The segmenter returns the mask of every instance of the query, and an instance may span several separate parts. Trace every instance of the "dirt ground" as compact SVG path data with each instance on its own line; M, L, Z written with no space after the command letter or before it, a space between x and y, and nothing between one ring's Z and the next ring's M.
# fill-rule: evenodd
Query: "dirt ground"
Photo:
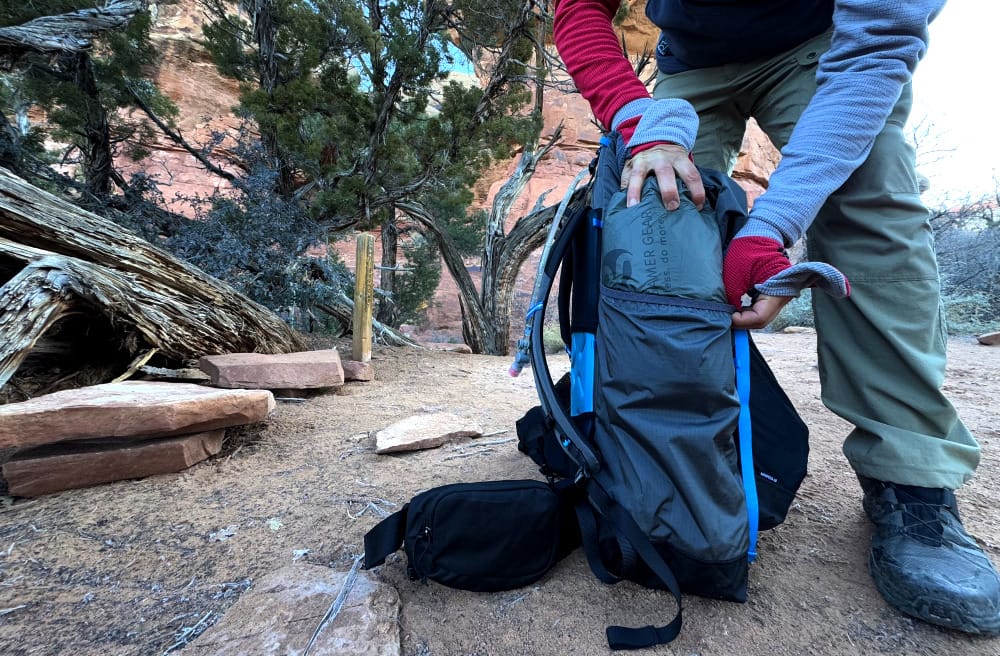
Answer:
M514 421L537 402L531 376L507 377L508 358L381 347L375 354L376 381L349 384L336 393L314 396L304 403L282 403L265 426L231 433L221 455L179 474L72 491L32 500L2 499L0 506L0 654L149 655L166 653L183 642L185 627L212 625L262 575L295 561L347 569L362 550L362 535L379 520L378 510L391 511L423 489L454 482L539 477L532 463L517 451ZM674 644L645 652L681 656L891 654L999 655L1000 639L978 639L913 621L888 608L876 592L865 569L869 529L860 507L860 491L838 447L849 426L825 410L820 401L812 334L763 334L756 340L811 429L810 473L785 524L761 536L758 561L751 567L749 600L744 605L685 597L685 628ZM471 593L408 581L401 553L375 572L400 592L402 651L408 656L606 655L605 625L661 623L673 615L670 596L629 584L601 585L577 551L532 587L505 593ZM994 560L1000 564L1000 348L952 341L946 390L982 443L984 457L977 477L958 492L965 522ZM422 452L377 457L372 432L404 417L429 410L445 410L476 419L484 429L484 437Z

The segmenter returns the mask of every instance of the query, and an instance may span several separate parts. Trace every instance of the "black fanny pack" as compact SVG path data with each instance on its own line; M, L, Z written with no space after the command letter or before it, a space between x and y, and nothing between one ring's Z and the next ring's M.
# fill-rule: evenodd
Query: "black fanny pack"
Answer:
M412 580L432 580L449 587L473 591L499 591L519 588L537 581L562 558L580 545L581 539L573 508L572 496L581 492L568 485L550 485L534 479L445 485L420 493L400 510L382 521L365 535L365 569L381 565L387 556L403 546L408 560L408 572Z

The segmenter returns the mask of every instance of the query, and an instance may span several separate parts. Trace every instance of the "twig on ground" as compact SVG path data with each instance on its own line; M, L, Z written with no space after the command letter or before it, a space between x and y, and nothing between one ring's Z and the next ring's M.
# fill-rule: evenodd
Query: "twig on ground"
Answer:
M397 507L397 503L384 499L375 497L359 496L360 497L340 498L335 498L331 500L335 503L341 503L349 506L353 504L363 504L362 509L356 514L352 514L349 508L347 512L347 516L352 519L358 519L369 511L373 512L381 517L385 517L391 514L386 508Z
M373 450L369 447L365 446L359 446L344 452L339 455L339 460L342 461L354 455L363 453Z
M388 517L391 513L373 502L369 502L360 512L355 515L347 514L353 519L358 519L370 510L377 515L383 518Z
M494 446L511 442L516 439L512 437L496 440L488 441L484 441L480 438L469 444L469 446ZM484 435L483 438L492 435L500 434L508 431L501 431L496 433L492 433L488 435Z
M162 656L164 656L188 644L195 638L208 628L208 625L203 626L210 616L215 612L209 609L193 627L182 627L178 633L174 644L170 646L163 652Z
M228 464L229 461L241 451L244 445L239 445L233 452L228 455L225 461L225 464Z
M360 555L355 557L354 562L341 590L320 622L303 651L302 656L307 656L315 643L320 633L329 621L333 620L338 615L344 604L356 580L358 571L364 557Z
M477 456L486 455L494 453L494 449L486 448L475 451L467 453L460 453L444 457L442 461L472 457Z
M0 609L0 616L6 615L15 611L27 607L26 603L21 605L4 609Z
M495 608L495 614L499 616L504 616L511 608L519 603L529 596L533 592L537 591L539 587L535 587L525 592L507 599Z
M514 438L505 438L500 440L484 441L478 439L474 441L451 447L451 451L458 452L442 458L442 461L492 454L496 451L491 447L507 443L514 441ZM500 434L507 431L499 431L490 435Z

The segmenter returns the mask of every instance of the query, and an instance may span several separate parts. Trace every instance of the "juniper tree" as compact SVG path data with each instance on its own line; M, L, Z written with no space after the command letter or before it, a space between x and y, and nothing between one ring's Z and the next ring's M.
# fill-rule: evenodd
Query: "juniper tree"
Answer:
M469 246L471 187L493 161L510 158L515 149L534 142L540 127L540 114L530 108L535 75L528 64L538 44L537 22L544 19L533 2L514 1L368 0L361 3L343 0L245 0L236 14L222 0L201 0L211 20L205 29L206 44L221 72L242 82L241 107L258 124L263 142L280 174L276 192L304 200L314 218L329 230L383 228L391 243L400 212L409 214L428 239L444 251L452 275L466 275L461 257L482 248L483 224L476 226ZM458 59L474 57L483 85L463 85L448 78ZM384 250L382 287L395 290L395 249L390 242ZM460 284L479 333L485 322L478 293ZM495 339L474 338L473 348L493 351Z
M0 28L21 27L26 34L44 33L45 28L54 30L47 38L7 44L4 84L0 86L0 110L7 116L19 116L27 107L36 106L42 109L51 128L49 135L54 141L69 144L60 159L64 162L78 160L84 182L83 191L96 199L108 199L116 182L124 191L126 184L113 163L119 152L138 160L148 154L148 144L154 139L155 129L144 117L136 117L123 110L137 107L137 99L169 121L176 113L176 108L148 79L147 73L155 62L155 50L150 43L151 15L140 6L144 3L109 0L104 7L94 7L92 0L52 0L45 3L5 4L0 11ZM70 25L80 26L81 36L61 32L57 21L47 26L41 19L61 17ZM31 136L31 132L22 127L13 137ZM9 137L13 134L5 125L0 127ZM68 43L64 46L57 43L60 39Z

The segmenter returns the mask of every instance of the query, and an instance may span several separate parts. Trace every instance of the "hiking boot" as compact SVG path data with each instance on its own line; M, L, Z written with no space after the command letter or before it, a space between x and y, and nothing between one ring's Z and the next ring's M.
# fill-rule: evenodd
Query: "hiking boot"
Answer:
M888 603L902 612L930 623L975 634L1000 635L1000 579L989 558L962 526L953 491L901 485L859 477L864 491L863 508L874 525L869 562L870 571L877 588Z

